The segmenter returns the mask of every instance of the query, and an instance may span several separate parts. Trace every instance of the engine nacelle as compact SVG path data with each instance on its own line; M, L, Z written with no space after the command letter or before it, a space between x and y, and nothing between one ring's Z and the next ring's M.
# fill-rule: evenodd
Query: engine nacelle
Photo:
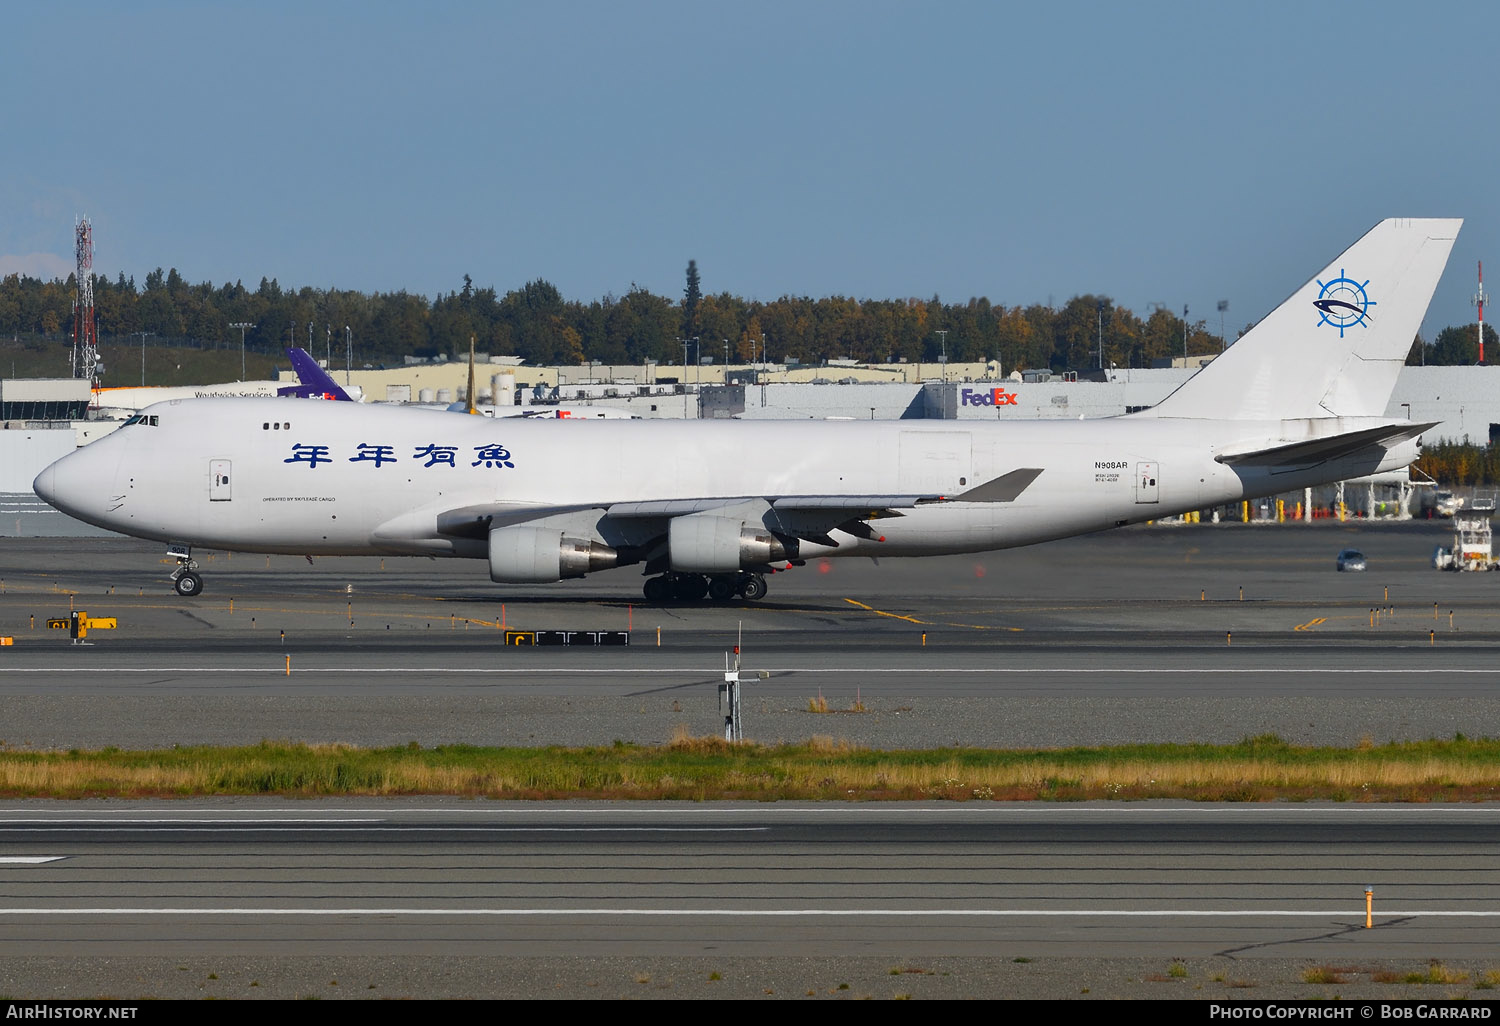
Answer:
M673 571L697 573L723 573L766 564L772 560L788 558L785 546L761 524L747 524L744 520L704 514L676 517L669 522L668 541L670 566Z
M587 573L615 566L618 560L617 552L608 545L591 540L568 536L559 529L519 525L492 529L489 535L488 559L491 580L501 583L546 583L583 576Z

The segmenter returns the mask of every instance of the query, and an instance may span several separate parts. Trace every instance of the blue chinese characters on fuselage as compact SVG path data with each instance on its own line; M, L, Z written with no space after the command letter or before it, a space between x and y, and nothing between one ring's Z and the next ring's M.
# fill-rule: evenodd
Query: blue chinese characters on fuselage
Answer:
M440 466L457 468L458 447L433 444L415 446L408 461L417 462L424 468ZM354 455L347 457L347 462L373 465L377 468L402 461L394 446L361 442L356 445ZM290 456L282 461L287 464L304 464L311 468L336 461L328 445L296 443L290 446ZM502 469L515 467L511 452L503 445L491 443L472 447L475 455L469 466Z

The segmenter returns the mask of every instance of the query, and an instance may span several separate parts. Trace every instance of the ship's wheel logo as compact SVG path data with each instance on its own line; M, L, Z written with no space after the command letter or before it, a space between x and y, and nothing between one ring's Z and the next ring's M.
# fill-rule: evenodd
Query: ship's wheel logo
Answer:
M1357 325L1368 325L1370 320L1369 309L1378 303L1370 299L1366 290L1370 280L1360 283L1346 276L1345 271L1341 268L1339 277L1326 282L1317 281L1321 288L1320 297L1313 302L1321 314L1318 326L1326 324L1337 327L1342 339L1346 330Z

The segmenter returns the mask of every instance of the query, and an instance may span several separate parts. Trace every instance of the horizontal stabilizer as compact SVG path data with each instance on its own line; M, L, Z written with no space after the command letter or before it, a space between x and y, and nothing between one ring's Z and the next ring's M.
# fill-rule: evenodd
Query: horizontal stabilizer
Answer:
M1433 422L1392 424L1302 441L1246 450L1219 453L1215 458L1217 462L1232 466L1283 466L1313 464L1353 454L1370 446L1387 445L1417 437L1437 424Z
M1022 468L1010 472L951 498L955 501L993 503L1012 502L1042 474L1043 468Z

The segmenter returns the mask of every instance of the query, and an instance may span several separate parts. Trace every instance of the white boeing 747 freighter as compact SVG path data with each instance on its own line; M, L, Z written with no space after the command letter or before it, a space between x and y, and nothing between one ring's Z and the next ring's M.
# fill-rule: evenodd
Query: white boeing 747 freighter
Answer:
M1405 467L1420 455L1420 434L1432 426L1383 415L1461 225L1459 219L1390 219L1377 225L1157 407L1124 416L1087 421L975 422L527 421L338 402L291 403L269 399L192 399L153 404L112 434L57 461L36 477L35 492L64 513L108 530L168 543L179 564L172 576L178 594L194 596L204 587L190 548L297 554L450 556L486 560L494 582L548 582L639 564L648 600L761 599L767 574L814 557L937 555L1020 546Z

